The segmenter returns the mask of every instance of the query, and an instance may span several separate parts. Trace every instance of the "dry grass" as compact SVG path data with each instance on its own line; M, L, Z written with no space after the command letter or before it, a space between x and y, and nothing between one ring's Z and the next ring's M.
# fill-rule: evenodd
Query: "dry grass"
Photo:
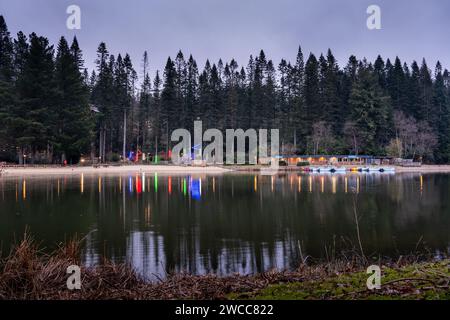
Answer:
M137 274L133 268L125 264L115 264L105 259L101 265L90 268L81 265L82 277L82 290L67 290L66 282L69 275L65 273L68 266L74 264L80 265L80 241L73 240L61 246L51 254L46 254L40 250L38 245L30 236L25 235L24 239L16 246L12 250L8 257L0 261L0 299L21 300L27 299L38 300L56 299L60 300L75 299L89 300L94 299L225 299L231 294L251 294L259 291L272 284L310 281L319 280L325 277L365 270L360 258L310 266L303 264L297 270L288 272L272 271L255 275L236 275L221 277L213 275L195 276L187 274L168 275L165 280L156 282L148 282ZM403 259L401 263L406 264L408 259Z

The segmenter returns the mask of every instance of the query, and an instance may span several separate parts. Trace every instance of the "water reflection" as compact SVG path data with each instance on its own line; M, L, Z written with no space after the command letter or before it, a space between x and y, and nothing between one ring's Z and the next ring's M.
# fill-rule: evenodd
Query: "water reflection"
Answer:
M0 239L3 252L7 252L13 237L19 237L28 225L33 234L49 248L75 234L85 236L83 259L88 264L99 263L103 254L117 262L128 261L145 275L151 277L155 274L162 276L169 270L199 273L213 272L227 274L235 272L250 273L277 267L282 269L296 267L299 260L298 241L302 242L303 253L319 258L325 256L324 248L335 245L337 251L356 240L352 201L357 198L362 241L366 254L377 253L394 256L414 250L418 240L429 249L444 252L449 249L450 205L449 193L450 175L390 174L354 174L324 175L282 174L275 176L265 176L241 174L219 175L181 175L175 176L137 173L124 176L98 176L85 174L51 178L2 178L0 186L2 196L0 204Z

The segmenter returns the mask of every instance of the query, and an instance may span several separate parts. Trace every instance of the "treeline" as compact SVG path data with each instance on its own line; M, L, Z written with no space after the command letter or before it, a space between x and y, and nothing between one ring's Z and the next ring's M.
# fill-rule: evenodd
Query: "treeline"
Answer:
M151 153L167 152L171 149L170 134L176 128L192 129L194 120L202 119L204 128L256 128L279 128L282 152L292 154L372 154L414 158L421 157L427 162L448 163L450 156L450 105L449 72L438 62L432 72L425 61L406 64L398 58L385 60L380 56L373 62L351 56L344 68L340 68L331 51L317 57L312 53L305 59L300 47L294 62L283 60L276 65L261 52L251 57L245 66L240 65L233 59L227 62L220 60L216 63L207 62L201 71L192 55L186 58L181 51L173 58L169 57L162 73L156 72L154 78L150 79L149 58L145 51L140 68L136 71L128 54L116 56L108 52L106 45L102 42L97 49L96 69L89 74L83 66L81 52L75 37L70 46L62 37L55 51L46 38L32 34L27 38L20 31L15 39L10 38L4 19L0 18L0 100L2 157L20 162L24 154L33 161L61 162L65 159L75 162L83 155L113 161L127 156L129 151Z

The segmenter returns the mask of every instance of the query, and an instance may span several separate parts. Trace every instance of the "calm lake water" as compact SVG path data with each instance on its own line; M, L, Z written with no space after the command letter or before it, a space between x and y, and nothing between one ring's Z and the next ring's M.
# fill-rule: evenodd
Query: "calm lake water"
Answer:
M79 175L56 177L0 177L0 238L3 254L7 253L13 240L22 237L26 227L50 251L57 243L78 234L86 239L83 243L83 260L90 265L98 263L103 254L117 262L127 261L147 277L164 276L165 270L189 272L199 274L212 272L223 275L236 272L252 273L275 268L284 269L295 268L299 261L299 242L304 254L319 259L328 259L336 252L358 245L354 209L356 202L362 244L366 255L376 254L393 257L419 250L428 250L437 255L450 252L450 174L376 174L310 175L293 173L270 176L242 174L208 175L181 175L141 174L114 176Z

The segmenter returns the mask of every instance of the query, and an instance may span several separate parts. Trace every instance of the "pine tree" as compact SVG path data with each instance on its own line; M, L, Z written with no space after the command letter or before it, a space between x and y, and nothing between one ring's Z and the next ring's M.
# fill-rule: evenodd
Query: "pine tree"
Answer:
M419 116L419 120L424 120L431 124L435 121L432 108L433 92L433 85L430 71L424 58L422 64L420 68L420 102L421 108L419 112L418 111Z
M60 156L61 161L67 160L71 163L77 162L81 155L89 150L91 139L92 122L88 102L88 91L84 81L84 77L80 71L83 67L82 60L82 54L75 37L70 49L64 37L62 37L59 42L55 63L55 82L57 90L57 120L55 136L55 153Z
M358 69L357 79L353 87L349 101L351 112L351 120L355 124L362 141L364 141L364 146L361 147L362 151L368 154L374 154L381 153L384 146L388 141L389 137L388 133L391 126L391 110L390 99L384 95L378 83L378 80L372 72L366 62L362 62Z
M386 89L386 76L385 63L381 56L379 55L378 55L376 60L374 63L374 73L376 74L378 81L379 86L384 90Z
M157 70L154 80L153 85L153 89L152 104L151 111L152 115L151 124L154 141L154 153L156 157L159 152L158 145L159 147L162 130L160 121L161 117L161 95L160 97L161 80L159 75L159 71Z
M101 42L97 50L97 54L96 65L97 73L95 85L92 90L92 95L91 99L94 105L98 108L99 112L97 119L96 132L98 132L98 142L99 157L101 161L106 161L106 141L107 129L111 128L112 108L114 97L113 93L115 92L114 87L113 67L114 57L110 57L109 53L106 47L105 43Z
M128 54L115 56L109 53L104 42L97 49L96 69L89 74L83 66L83 56L76 37L70 46L64 38L59 39L57 56L46 38L31 34L29 39L21 32L12 40L4 20L0 15L0 159L23 161L24 154L30 157L31 161L56 162L66 159L74 163L84 153L97 147L102 161L110 160L121 152L124 158L127 149L158 153L160 149L171 150L170 135L173 130L180 127L192 130L193 121L198 118L204 121L204 127L224 128L280 128L282 148L287 152L311 152L310 140L325 132L330 135L327 146L320 149L327 152L358 152L383 154L393 136L393 113L403 112L405 119L410 119L430 137L429 142L438 141L433 160L442 163L450 161L450 93L444 82L449 73L438 63L433 77L424 59L420 66L414 61L410 66L396 57L394 64L378 56L373 64L351 55L345 68L340 69L330 49L318 59L311 53L305 64L302 50L299 46L295 61L281 60L276 71L273 63L261 49L256 58L251 55L246 68L240 67L234 59L228 62L220 60L215 64L207 60L204 69L200 72L192 55L186 60L181 50L174 59L168 58L162 81L157 70L152 87L148 69L148 56L145 52L139 94L136 94L137 75ZM94 131L97 145L89 138ZM92 112L88 102L89 95L92 109L100 112Z
M178 116L174 124L178 127L184 126L186 124L187 114L187 110L185 98L186 94L187 82L187 65L183 54L181 50L180 50L177 55L174 61L174 65L176 73L176 104L174 105L175 109L173 110Z
M27 41L27 37L20 31L17 35L17 39L14 39L14 46L13 44L14 50L14 58L13 58L15 78L19 78L24 71L26 61L29 50L29 45Z
M311 53L306 63L305 68L305 92L304 96L305 102L305 110L304 117L302 120L303 125L303 129L302 136L306 137L307 136L311 135L312 131L313 122L321 119L322 115L320 92L319 83L319 64L315 56Z
M166 65L164 72L164 79L163 88L161 96L160 121L161 121L162 137L163 141L162 141L166 148L166 153L167 155L170 148L170 133L175 129L179 127L179 115L174 111L177 110L177 99L176 90L177 86L176 83L177 75L174 63L169 56Z
M343 123L343 114L340 108L341 104L339 95L339 89L338 73L339 67L330 49L328 51L326 60L322 55L320 59L320 88L323 114L321 115L323 120L329 123L333 128L335 133L337 133L341 130Z
M190 56L187 65L186 89L185 96L185 122L190 130L194 129L193 128L193 123L196 117L200 116L198 109L198 69L197 64L191 54Z
M138 144L141 143L143 152L147 152L149 146L148 137L148 130L150 126L150 115L151 93L151 81L148 68L149 64L148 59L148 54L145 50L143 57L142 65L143 67L143 80L139 96L139 102L138 121L137 119L138 127Z
M0 150L0 154L3 154L3 157L11 159L14 157L14 149L15 142L13 138L15 136L15 132L8 132L9 125L16 99L13 80L14 78L13 44L5 21L2 15L0 17L0 144L2 147Z
M420 71L419 67L416 61L413 61L411 68L411 74L409 83L408 94L408 102L410 113L417 119L421 119L421 98Z
M19 101L19 105L12 113L12 121L11 126L16 134L16 141L20 151L19 156L19 162L23 162L21 156L24 154L30 154L32 162L38 161L45 162L50 162L52 158L52 147L55 143L56 113L56 107L55 103L57 94L54 77L54 62L53 57L54 51L47 38L38 36L34 32L30 36L30 46L29 51L22 75L18 81L17 88Z
M433 88L433 113L436 114L436 123L432 123L431 127L437 131L438 141L438 146L434 153L435 159L438 163L445 163L449 161L450 155L450 119L449 98L447 94L447 90L444 84L444 81L442 67L438 60L435 71L435 80Z
M222 86L221 79L219 75L219 71L216 65L214 63L211 69L209 85L211 102L209 116L207 120L208 127L212 128L216 128L220 130L224 130L224 123L222 97Z
M250 127L254 128L258 128L265 127L264 118L264 77L266 73L267 67L267 62L264 51L261 50L258 57L255 60L251 91L252 100L251 111L251 120Z
M395 62L392 68L390 66L387 76L387 88L392 100L392 103L394 110L398 110L403 112L408 113L407 100L407 81L401 61L397 56Z
M303 53L301 47L299 46L296 58L296 62L294 66L291 70L292 90L291 106L290 111L288 118L288 133L291 137L294 148L296 151L299 140L301 131L300 129L302 118L302 114L304 111L304 77L305 69ZM303 145L305 141L303 139L302 143Z

